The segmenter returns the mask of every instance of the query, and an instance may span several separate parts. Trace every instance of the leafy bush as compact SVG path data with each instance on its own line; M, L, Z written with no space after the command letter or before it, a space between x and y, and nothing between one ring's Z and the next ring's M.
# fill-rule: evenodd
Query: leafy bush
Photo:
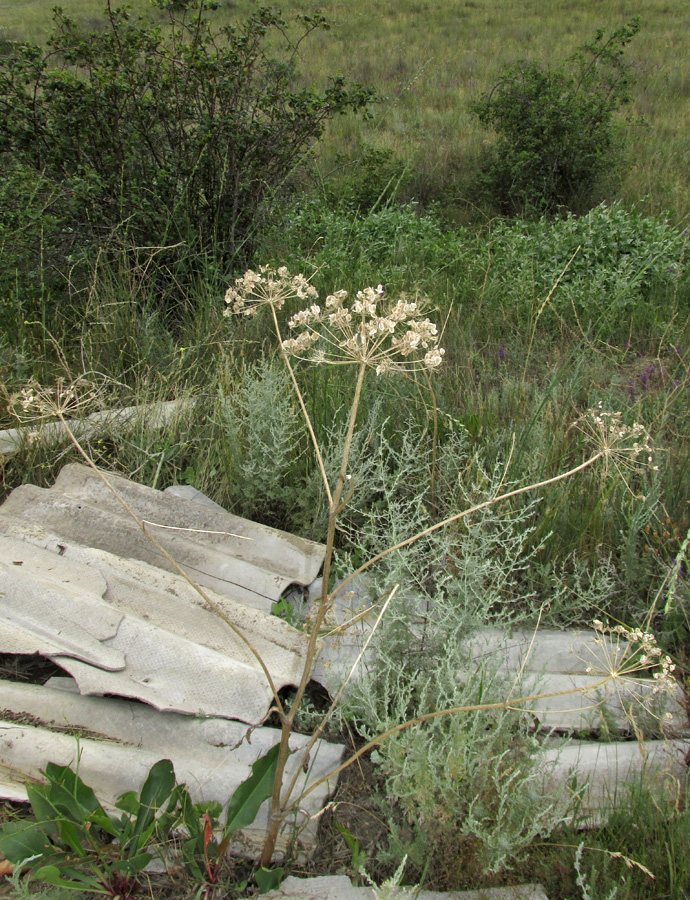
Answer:
M535 210L545 212L586 207L602 177L612 172L619 163L622 137L614 122L614 114L630 100L630 89L633 82L629 66L623 62L624 49L640 29L640 18L636 17L631 22L612 32L607 39L603 28L569 60L555 67L544 67L538 63L524 61L507 71L490 92L473 105L473 111L484 125L497 131L498 139L492 158L483 179L485 187L493 200L509 211Z
M109 5L104 29L87 31L56 8L55 29L45 48L26 43L10 45L0 59L0 154L42 177L59 198L54 211L65 234L102 245L116 237L127 245L143 247L181 244L171 256L175 261L189 257L191 247L198 252L214 251L216 263L227 267L239 254L246 253L264 210L334 115L364 108L372 92L359 86L348 87L341 75L333 78L323 92L296 87L295 46L286 39L282 48L270 49L287 24L272 10L262 7L242 24L216 28L209 22L206 0L155 0L167 16L163 27ZM301 16L302 38L326 24L322 16Z

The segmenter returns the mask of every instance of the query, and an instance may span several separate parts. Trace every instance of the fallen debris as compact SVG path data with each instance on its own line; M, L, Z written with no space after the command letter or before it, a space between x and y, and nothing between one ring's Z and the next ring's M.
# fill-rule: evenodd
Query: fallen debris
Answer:
M252 764L280 740L279 730L259 727L250 732L241 723L213 717L194 717L159 712L144 704L108 697L81 697L71 679L59 678L43 686L1 681L0 688L4 708L29 714L41 727L0 722L0 796L17 801L26 801L25 782L40 779L40 771L49 760L65 766L78 764L82 780L94 788L103 805L112 809L118 796L128 790L139 791L151 766L160 758L172 759L178 781L186 783L194 802L213 800L225 805L239 784L248 777ZM296 827L302 850L310 850L316 840L317 815L335 787L336 778L319 786L301 802ZM310 755L308 775L301 773L293 795L297 798L305 787L332 771L341 762L343 747L319 740ZM243 831L241 850L251 856L259 853L268 821L268 807L264 805L252 826ZM301 755L293 754L288 764L288 778L297 771ZM307 741L306 736L295 734L291 737L290 748L297 750ZM89 738L81 735L88 728Z
M149 768L158 758L169 758L195 798L224 802L247 776L252 763L280 739L277 730L252 727L266 718L274 697L257 655L261 657L277 691L298 683L304 667L306 636L271 613L271 607L292 584L313 599L319 592L318 575L325 547L228 514L191 487L163 493L107 473L107 484L88 466L68 465L48 491L27 484L15 490L0 509L0 653L43 655L71 675L40 686L0 681L0 796L25 800L24 782L38 777L48 760L69 765L81 752L80 771L107 806L126 790L139 790ZM627 786L641 778L659 794L677 795L685 778L690 733L681 685L670 693L654 692L655 682L621 674L602 684L629 650L628 644L585 632L479 630L468 641L468 667L458 677L466 680L487 666L505 680L516 703L549 738L540 764L546 796L569 795L562 787L574 781L580 788L578 822L598 823L628 798ZM334 620L314 675L334 694L370 633L373 615L366 578L359 578L338 598L331 615ZM344 748L319 741L311 753L308 772L300 777L296 792L331 772L340 762ZM300 813L301 848L313 847L317 817L335 783L333 778L306 797ZM197 585L226 621L150 542L108 486L112 487ZM244 850L252 854L262 844L266 810L244 836ZM571 734L584 731L605 740L574 741ZM606 742L617 731L639 738L621 742ZM305 738L293 734L292 747L303 745ZM361 666L366 667L373 659L371 648ZM496 896L542 897L535 893ZM355 628L338 627L355 619Z
M7 799L26 800L25 781L37 778L48 761L79 765L82 777L108 806L124 791L139 790L151 765L160 758L171 758L179 780L187 782L193 798L225 802L248 775L253 762L281 739L276 729L252 727L266 719L274 698L259 656L277 690L298 684L304 667L306 636L269 612L289 584L308 585L318 574L325 548L192 501L165 494L107 473L108 482L190 575L227 622L208 606L203 597L151 544L98 474L86 466L68 465L48 491L25 485L14 491L0 509L0 653L43 655L74 677L42 686L0 681L0 794ZM296 820L300 848L309 852L315 839L317 815L335 785L335 778L307 795ZM300 775L294 796L338 766L344 748L319 741L310 754L308 772ZM245 852L255 854L261 846L268 818L265 808L242 837ZM298 749L307 739L294 734L290 746ZM293 755L288 769L300 765L300 754ZM68 731L86 733L78 741Z
M194 402L174 400L136 406L97 411L80 419L66 421L70 431L79 440L89 439L110 430L128 431L139 421L145 421L147 429L162 429L181 413L189 410ZM24 426L0 431L0 456L10 456L15 454L30 440L36 436L47 446L70 441L67 427L60 421L53 422L43 422L38 426Z
M375 900L375 891L370 887L354 887L347 876L326 876L304 879L290 877L285 879L277 890L265 894L266 900ZM548 900L543 887L539 884L529 884L512 887L503 887L456 892L436 892L411 888L398 888L396 893L400 898L408 897L412 900Z

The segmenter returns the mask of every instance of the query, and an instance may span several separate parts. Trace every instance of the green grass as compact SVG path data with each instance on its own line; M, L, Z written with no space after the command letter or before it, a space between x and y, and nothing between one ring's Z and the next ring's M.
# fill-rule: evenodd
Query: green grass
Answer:
M625 52L637 75L634 101L628 112L633 119L626 129L630 141L629 168L621 184L602 189L604 197L622 196L626 203L642 203L646 212L684 222L690 212L690 186L686 175L690 145L690 79L685 62L690 55L690 7L682 0L646 0L594 3L589 0L516 0L512 2L461 0L381 0L375 3L354 0L320 5L333 27L314 35L301 47L300 64L305 82L323 83L335 72L376 87L382 98L369 122L344 117L332 123L317 157L322 178L357 162L363 146L392 151L408 169L409 181L403 195L421 202L438 201L456 216L469 217L472 209L467 200L472 172L493 138L469 114L469 104L494 85L504 67L521 59L557 61L566 57L602 27L611 29L640 14L643 30ZM10 3L0 2L0 21L7 37L40 40L49 34L51 0ZM70 16L97 25L104 0L70 0L62 5ZM218 23L243 18L254 8L250 0L238 0L211 13ZM296 14L312 12L315 5L305 0L287 0L279 5L290 22ZM135 12L151 9L140 0L131 3Z

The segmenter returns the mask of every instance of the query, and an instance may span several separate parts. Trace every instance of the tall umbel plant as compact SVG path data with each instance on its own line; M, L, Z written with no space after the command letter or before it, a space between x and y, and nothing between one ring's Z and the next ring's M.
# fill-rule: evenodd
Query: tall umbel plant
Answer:
M48 415L59 418L79 452L116 496L144 535L238 636L256 658L271 690L281 729L275 757L275 776L271 792L271 817L260 864L270 865L280 830L305 795L373 748L409 729L451 715L518 709L543 695L519 696L516 684L506 698L492 702L449 693L435 695L441 705L448 701L450 708L439 708L434 700L425 709L404 711L414 719L389 723L381 717L380 730L336 770L315 781L298 797L295 791L298 775L289 780L284 777L290 738L319 650L322 627L337 597L362 571L448 526L512 498L569 478L600 462L604 474L614 474L628 483L632 469L652 464L647 433L641 424L626 425L620 414L601 409L590 410L575 423L595 449L587 459L568 470L538 483L510 489L504 488L507 472L495 480L484 499L425 527L421 520L410 521L410 535L374 554L336 586L330 586L337 521L358 490L350 474L358 412L366 376L373 372L378 377L422 375L431 390L431 375L444 361L437 328L424 314L424 302L404 297L390 298L382 286L361 290L350 304L344 291L329 295L321 308L315 290L302 275L291 277L286 268L247 271L227 292L228 314L255 315L263 311L270 316L314 450L327 501L328 523L322 590L307 618L305 664L296 693L289 703L279 696L264 660L239 628L191 578L147 529L147 525L109 483L107 475L96 467L75 437L68 421L94 397L86 381L44 387L33 383L12 400L18 416L24 421ZM330 477L302 395L293 361L354 367L355 374L340 461L334 478ZM671 683L672 662L661 654L646 629L616 631L628 645L600 671L601 678L586 688L592 691L622 677L653 667L658 668L659 686ZM295 771L308 768L310 754L341 700L345 686L366 650L366 643L345 680L304 746ZM288 321L293 336L283 339L279 317L286 302L298 299L309 304ZM398 586L383 586L383 596L375 605L380 612L368 639L375 633ZM393 684L392 691L401 694L401 683Z
M226 292L227 315L255 316L266 309L270 316L312 442L328 503L328 525L321 595L310 613L305 664L301 680L289 708L276 696L276 706L281 725L281 739L273 792L270 823L260 865L270 865L279 833L296 801L293 795L296 779L284 784L284 772L289 752L288 741L318 654L322 627L338 593L357 575L389 555L465 517L506 499L570 477L601 460L605 471L617 471L624 479L626 468L651 463L648 435L642 425L625 426L619 414L592 409L576 424L595 445L595 451L585 462L544 482L500 493L503 478L491 498L433 524L373 556L336 586L329 590L337 521L357 489L348 472L350 455L365 377L371 371L381 378L399 373L411 378L422 374L432 397L430 376L443 362L444 350L438 347L438 327L424 316L425 301L389 297L382 286L365 288L349 303L345 290L329 295L321 308L315 288L301 275L292 277L286 268L263 267L257 272L249 270ZM356 374L339 472L331 484L291 359L318 365L352 366ZM481 703L419 715L413 722L397 723L373 738L344 765L348 765L363 752L415 724L453 713L508 708L507 702ZM297 299L309 304L288 320L293 337L283 339L278 314L287 302ZM304 752L304 762L340 700L347 678L320 724L315 728ZM393 586L384 597L377 626L398 586ZM512 707L528 701L529 697L510 700ZM604 673L601 685L620 673Z

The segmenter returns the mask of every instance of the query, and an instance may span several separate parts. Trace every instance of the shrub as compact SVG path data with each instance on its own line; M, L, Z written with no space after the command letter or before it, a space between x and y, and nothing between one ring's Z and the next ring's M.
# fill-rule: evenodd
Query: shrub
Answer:
M637 17L606 37L604 30L598 31L594 39L563 64L552 67L525 61L508 70L490 92L473 105L473 111L484 125L494 129L498 136L496 147L482 180L491 198L508 211L535 210L539 212L553 212L563 208L574 210L588 206L602 177L612 172L619 165L622 137L614 121L614 114L630 100L630 89L633 82L629 66L623 62L624 48L639 31L641 18Z
M372 92L359 86L348 87L339 75L323 90L296 88L295 47L284 35L285 22L272 10L262 7L242 24L214 28L207 15L212 6L203 0L155 0L167 17L163 27L108 5L106 27L88 32L56 8L54 32L45 49L28 43L12 44L0 59L0 154L41 174L63 197L56 212L64 230L73 230L100 245L116 236L127 245L143 247L181 244L171 258L188 258L191 247L197 252L213 251L221 266L227 268L239 254L247 253L263 211L334 115L364 108ZM322 16L301 16L302 38L326 24Z

